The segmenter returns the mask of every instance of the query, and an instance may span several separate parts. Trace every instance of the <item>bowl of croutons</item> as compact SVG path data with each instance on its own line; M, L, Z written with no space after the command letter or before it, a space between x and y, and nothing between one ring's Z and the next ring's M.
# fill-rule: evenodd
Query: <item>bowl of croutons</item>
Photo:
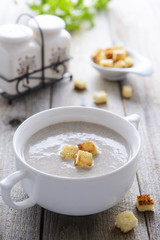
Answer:
M146 58L142 56L138 53L130 49L126 48L123 47L125 46L114 46L111 48L104 48L106 49L98 48L92 55L90 59L92 65L101 75L104 79L113 81L120 80L124 79L128 73L132 73L144 76L148 76L152 74L153 72L153 67L151 62Z

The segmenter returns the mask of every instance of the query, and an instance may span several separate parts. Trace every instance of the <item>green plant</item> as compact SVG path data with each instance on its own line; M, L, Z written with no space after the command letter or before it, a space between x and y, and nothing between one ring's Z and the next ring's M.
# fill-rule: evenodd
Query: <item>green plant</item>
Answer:
M72 30L79 29L81 25L81 23L85 21L89 22L89 23L92 28L94 25L94 21L93 21L95 13L106 8L108 3L111 0L40 0L38 1L36 0L32 3L28 3L28 6L34 11L38 13L36 14L50 14L55 15L60 17L64 20L66 24L66 28L70 31Z

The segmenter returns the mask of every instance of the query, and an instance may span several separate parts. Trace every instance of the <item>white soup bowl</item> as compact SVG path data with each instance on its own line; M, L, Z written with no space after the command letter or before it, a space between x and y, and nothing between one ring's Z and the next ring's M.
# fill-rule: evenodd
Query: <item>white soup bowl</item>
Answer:
M27 119L19 126L14 135L13 142L14 151L16 156L16 163L17 171L13 173L5 179L0 182L0 184L2 191L2 196L7 205L15 209L24 209L35 205L36 204L51 211L63 214L72 215L85 215L97 213L105 210L113 206L119 202L130 188L135 178L137 166L137 157L140 147L140 137L138 131L134 125L138 126L139 120L139 116L136 114L126 117L122 117L107 111L95 108L81 107L62 107L60 108L50 109L36 114ZM27 140L35 133L41 129L53 124L66 121L81 121L95 123L111 128L125 138L129 145L131 150L131 156L127 163L112 172L98 176L73 178L74 177L64 177L47 174L35 169L26 163L23 157L22 150ZM28 199L18 202L14 202L11 197L11 189L18 181L21 181L23 187L28 196Z

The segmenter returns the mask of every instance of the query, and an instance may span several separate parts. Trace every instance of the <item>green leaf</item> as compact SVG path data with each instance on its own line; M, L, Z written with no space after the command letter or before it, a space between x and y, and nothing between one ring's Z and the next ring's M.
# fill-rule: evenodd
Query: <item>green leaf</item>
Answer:
M96 11L100 11L101 10L106 9L107 5L110 0L90 0L90 4L86 4L87 1L85 0L40 0L38 3L37 0L36 0L31 4L27 3L30 8L38 14L48 14L55 15L60 17L65 21L66 25L66 29L70 30L69 31L73 30L78 29L81 27L82 22L86 21L90 24L90 28L94 26L94 16L96 13Z

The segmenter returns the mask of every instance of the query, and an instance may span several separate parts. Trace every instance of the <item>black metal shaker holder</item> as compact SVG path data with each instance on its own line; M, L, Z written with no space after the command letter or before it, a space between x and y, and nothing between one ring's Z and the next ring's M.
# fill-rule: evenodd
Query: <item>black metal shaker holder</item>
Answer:
M44 66L44 54L45 50L44 45L44 38L43 33L39 25L39 24L33 16L27 13L22 13L17 19L16 24L18 24L20 20L23 16L27 16L35 21L39 30L41 39L41 68L35 70L31 72L28 72L22 75L12 79L8 79L0 74L0 78L9 83L16 82L16 93L15 95L11 95L6 92L1 92L0 95L6 99L7 99L9 104L11 104L13 100L24 96L28 94L29 93L34 92L43 88L45 88L54 84L62 80L67 78L71 80L72 80L72 74L68 72L66 72L66 67L65 63L69 61L71 57L65 59L61 61L55 62L47 66ZM52 68L58 75L59 71L58 67L61 67L61 73L60 77L56 78L51 78L45 77L44 70ZM40 84L34 87L31 87L23 83L22 86L27 89L23 91L20 91L19 87L21 82L23 79L26 79L26 83L27 82L31 80L35 81L36 80L40 80ZM38 72L42 72L41 77L31 76L34 74Z

